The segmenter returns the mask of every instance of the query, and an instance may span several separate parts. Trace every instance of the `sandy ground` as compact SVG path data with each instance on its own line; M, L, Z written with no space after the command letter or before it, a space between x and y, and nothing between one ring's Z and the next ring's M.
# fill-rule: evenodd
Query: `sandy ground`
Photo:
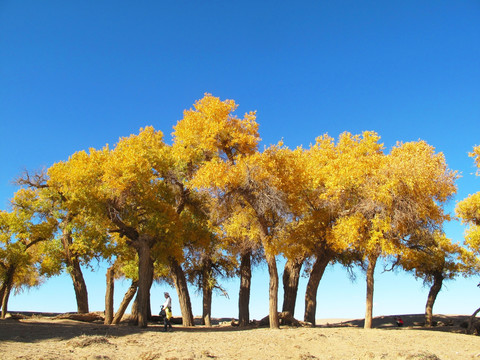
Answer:
M428 329L417 325L424 319L416 315L402 315L406 326L400 329L394 326L392 317L374 318L374 329L366 330L362 328L363 320L353 320L340 323L337 319L321 320L316 328L303 328L283 327L279 330L264 328L241 329L225 324L207 328L199 326L188 329L175 324L173 332L162 332L160 324L152 323L146 330L124 324L116 326L108 326L101 323L87 323L70 320L55 320L50 317L37 316L19 320L10 319L0 320L0 359L139 359L143 360L164 359L298 359L420 359L428 360L445 359L480 359L480 336L466 335L460 325L468 316L436 316L435 319L447 324Z

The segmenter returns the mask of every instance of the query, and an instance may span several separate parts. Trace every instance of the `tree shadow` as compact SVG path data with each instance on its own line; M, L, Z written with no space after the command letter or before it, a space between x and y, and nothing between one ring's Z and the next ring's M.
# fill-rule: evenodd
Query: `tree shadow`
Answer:
M469 315L443 315L439 314L433 316L433 320L434 326L430 327L425 326L425 314L405 314L403 315L393 315L376 317L372 319L372 328L388 330L414 330L437 331L457 333L465 333L464 325L469 319ZM355 319L342 322L329 324L318 326L319 327L351 327L364 328L364 319ZM402 327L397 326L395 319L397 317L401 317L404 322Z
M118 325L106 325L100 322L92 322L90 323L72 320L53 320L46 318L39 318L37 319L4 319L0 320L0 342L8 341L21 342L34 342L53 339L64 340L69 340L81 336L91 336L118 337L149 332L162 334L164 328L163 323L155 322L150 322L146 328L142 328L126 323L122 323ZM245 327L223 326L216 325L211 327L202 326L186 327L179 325L173 325L173 332L189 332L193 333L208 332L234 332L251 330L256 327Z
M105 325L100 322L93 322L89 323L73 320L54 320L48 317L34 317L25 319L0 319L0 342L10 341L27 343L53 339L68 340L81 336L121 337L134 334L153 333L163 334L163 323L157 321L149 322L148 327L142 328L124 323L117 325ZM448 316L444 315L435 315L434 320L441 326L427 327L423 326L424 316L420 315L399 315L404 321L404 327L396 327L395 322L395 316L387 316L375 317L372 322L373 328L387 330L412 330L439 331L457 333L465 333L465 329L460 325L468 320L469 316L463 315ZM227 333L249 331L260 328L254 325L245 327L227 325L230 319L217 319L214 326L208 327L199 325L192 327L186 327L177 324L173 324L173 332L202 333L212 332ZM317 326L317 328L353 327L362 329L364 325L364 319L356 319L347 321Z

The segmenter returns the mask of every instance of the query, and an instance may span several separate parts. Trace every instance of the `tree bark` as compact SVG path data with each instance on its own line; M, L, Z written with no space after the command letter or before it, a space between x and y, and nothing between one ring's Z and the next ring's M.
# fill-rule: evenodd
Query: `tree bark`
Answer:
M1 287L0 288L0 311L2 308L3 298L5 293L6 285L6 284L7 283L3 282Z
M316 315L317 297L318 287L323 275L326 268L333 256L328 252L322 252L318 253L314 264L311 271L307 285L305 296L305 304L304 321L310 323L315 327Z
M136 243L136 246L139 260L138 275L138 290L137 294L138 318L138 326L143 328L147 326L148 321L148 317L150 293L150 288L153 281L153 262L150 255L149 239L145 238L141 236Z
M480 308L479 308L470 316L467 329L467 334L472 334L474 331L474 321L477 315L480 311Z
M252 252L248 251L241 255L240 272L240 281L239 300L238 304L239 308L239 326L246 326L250 323L249 312L249 302L250 298L251 278L252 275L251 270L251 260Z
M371 329L372 327L373 306L374 284L374 273L378 256L373 256L368 258L368 264L366 278L367 285L366 294L366 312L364 326L365 329Z
M114 311L114 277L115 273L114 269L114 265L113 265L107 269L106 278L106 284L105 307L105 315L104 324L108 325L112 323L113 319Z
M136 325L138 325L138 282L137 285L137 290L135 298L132 304L131 311L131 316L130 321L134 323Z
M11 291L11 286L7 286L4 293L3 297L2 302L1 319L5 319L7 312L8 306L7 308L10 293Z
M73 243L71 232L65 227L64 227L61 239L64 251L65 259L67 266L68 271L72 279L76 298L77 306L77 313L89 313L88 294L86 285L80 265L80 263L76 256L71 252L70 247Z
M138 285L138 281L132 281L131 285L125 294L123 299L113 319L112 324L119 324L129 304L133 298L137 290Z
M203 309L202 314L203 326L212 327L211 320L212 291L213 292L211 281L212 267L212 263L211 259L207 259L204 264L202 270L202 283L203 301L202 307Z
M72 278L76 297L77 305L77 313L89 313L88 294L86 286L80 266L79 261L73 258L70 262L72 269L70 273Z
M278 273L275 256L273 255L266 255L267 262L269 274L269 312L270 328L275 329L279 328L278 303L278 288L279 282Z
M182 313L182 320L184 326L194 326L194 322L191 304L186 280L184 272L182 268L175 258L170 257L170 263L171 275L175 285L177 292L179 300L181 313Z
M10 265L7 269L3 286L4 290L3 295L1 301L1 319L5 319L7 313L9 296L13 285L13 279L16 267L14 265Z
M444 278L442 272L439 271L434 273L434 280L429 292L426 305L425 318L425 323L427 327L432 327L433 311L433 307L437 296L441 289L443 282Z
M150 292L149 295L147 303L147 318L150 322L152 320L151 303L151 301ZM151 288L151 283L149 288L150 290ZM152 282L153 284L153 281Z
M212 294L212 289L210 288L204 288L203 291L203 312L202 316L203 320L203 324L208 327L212 327L211 318L211 314Z
M284 298L283 301L282 312L286 312L290 314L293 319L294 315L298 289L300 274L304 259L296 259L292 260L288 259L285 265L282 279L283 279Z

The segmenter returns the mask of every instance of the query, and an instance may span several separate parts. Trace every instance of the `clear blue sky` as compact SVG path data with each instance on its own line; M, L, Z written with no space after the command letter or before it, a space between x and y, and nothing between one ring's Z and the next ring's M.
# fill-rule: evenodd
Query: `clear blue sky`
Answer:
M116 143L119 137L137 133L140 127L152 125L170 138L172 127L182 116L182 111L208 92L223 99L233 99L240 105L239 114L256 109L263 144L268 145L283 138L287 146L310 145L317 136L327 133L334 137L345 131L357 133L367 130L377 131L388 149L397 141L425 140L444 153L450 168L461 172L458 195L449 205L449 210L469 194L480 191L480 178L475 176L473 161L467 154L480 140L480 1L210 1L26 1L0 0L0 208L5 209L16 188L9 183L25 168L31 170L47 167L79 150ZM342 317L363 317L365 291L364 274L357 270L357 281L352 283L341 267L332 267L326 272L319 289L317 318ZM420 282L405 274L383 274L380 269L376 274L375 315L423 313L427 292ZM47 280L41 288L12 296L9 305L10 310L76 311L73 288L67 276ZM472 313L479 305L478 277L448 283L439 296L434 311L438 313ZM268 315L268 277L264 266L254 272L251 312L253 319ZM104 310L105 268L101 263L93 272L86 271L91 310ZM226 283L231 298L215 297L212 316L237 316L238 280ZM446 227L447 234L456 241L462 241L464 227L455 221ZM176 291L155 284L152 290L153 310L161 306L163 290ZM302 280L296 312L300 319L303 315L303 295L306 279ZM128 283L119 282L115 292L117 306ZM192 291L194 313L201 314L200 298ZM174 295L174 313L179 314L177 299Z

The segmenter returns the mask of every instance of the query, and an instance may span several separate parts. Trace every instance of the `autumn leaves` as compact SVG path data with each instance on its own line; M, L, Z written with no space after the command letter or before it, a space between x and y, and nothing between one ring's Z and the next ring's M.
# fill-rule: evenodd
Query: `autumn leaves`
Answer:
M465 263L465 253L442 234L443 223L451 218L442 207L455 194L457 174L449 169L442 154L423 141L397 144L387 153L377 134L370 131L356 136L345 132L336 140L326 135L321 136L308 148L290 149L280 142L259 152L260 139L255 113L251 111L240 118L234 114L237 106L233 100L224 100L207 94L189 109L174 127L172 145L167 144L162 133L151 127L141 129L139 134L120 139L116 146L74 153L68 160L54 164L38 184L24 182L17 199L26 191L31 192L30 200L14 200L13 213L18 214L15 221L7 220L11 213L1 212L2 246L0 273L4 279L9 264L16 261L8 253L15 243L30 244L35 238L33 231L24 236L15 229L32 222L45 228L42 238L45 242L62 244L50 258L63 263L88 262L93 257L106 258L114 264L118 275L132 278L138 285L136 304L138 325L146 326L149 314L150 288L154 278L170 278L177 288L184 324L193 325L187 281L195 283L203 292L205 323L210 318L212 289L220 288L219 277L239 274L241 278L239 306L240 325L248 324L249 289L252 260L263 258L267 261L269 276L270 327L279 327L278 305L279 274L276 258L283 255L287 260L283 278L285 296L282 310L293 314L297 295L298 275L304 263L309 263L304 320L315 323L317 289L326 266L334 261L347 265L360 264L367 272L367 296L366 327L371 326L374 273L378 258L383 258L422 277L440 273L444 278L464 270L455 264ZM469 239L471 244L478 244L478 202L474 197L459 207L459 215L474 223ZM2 280L3 296L11 286L22 286L22 280L12 278L8 283ZM25 268L25 260L15 268ZM476 147L475 154L478 163L479 151ZM30 212L21 217L25 207Z

